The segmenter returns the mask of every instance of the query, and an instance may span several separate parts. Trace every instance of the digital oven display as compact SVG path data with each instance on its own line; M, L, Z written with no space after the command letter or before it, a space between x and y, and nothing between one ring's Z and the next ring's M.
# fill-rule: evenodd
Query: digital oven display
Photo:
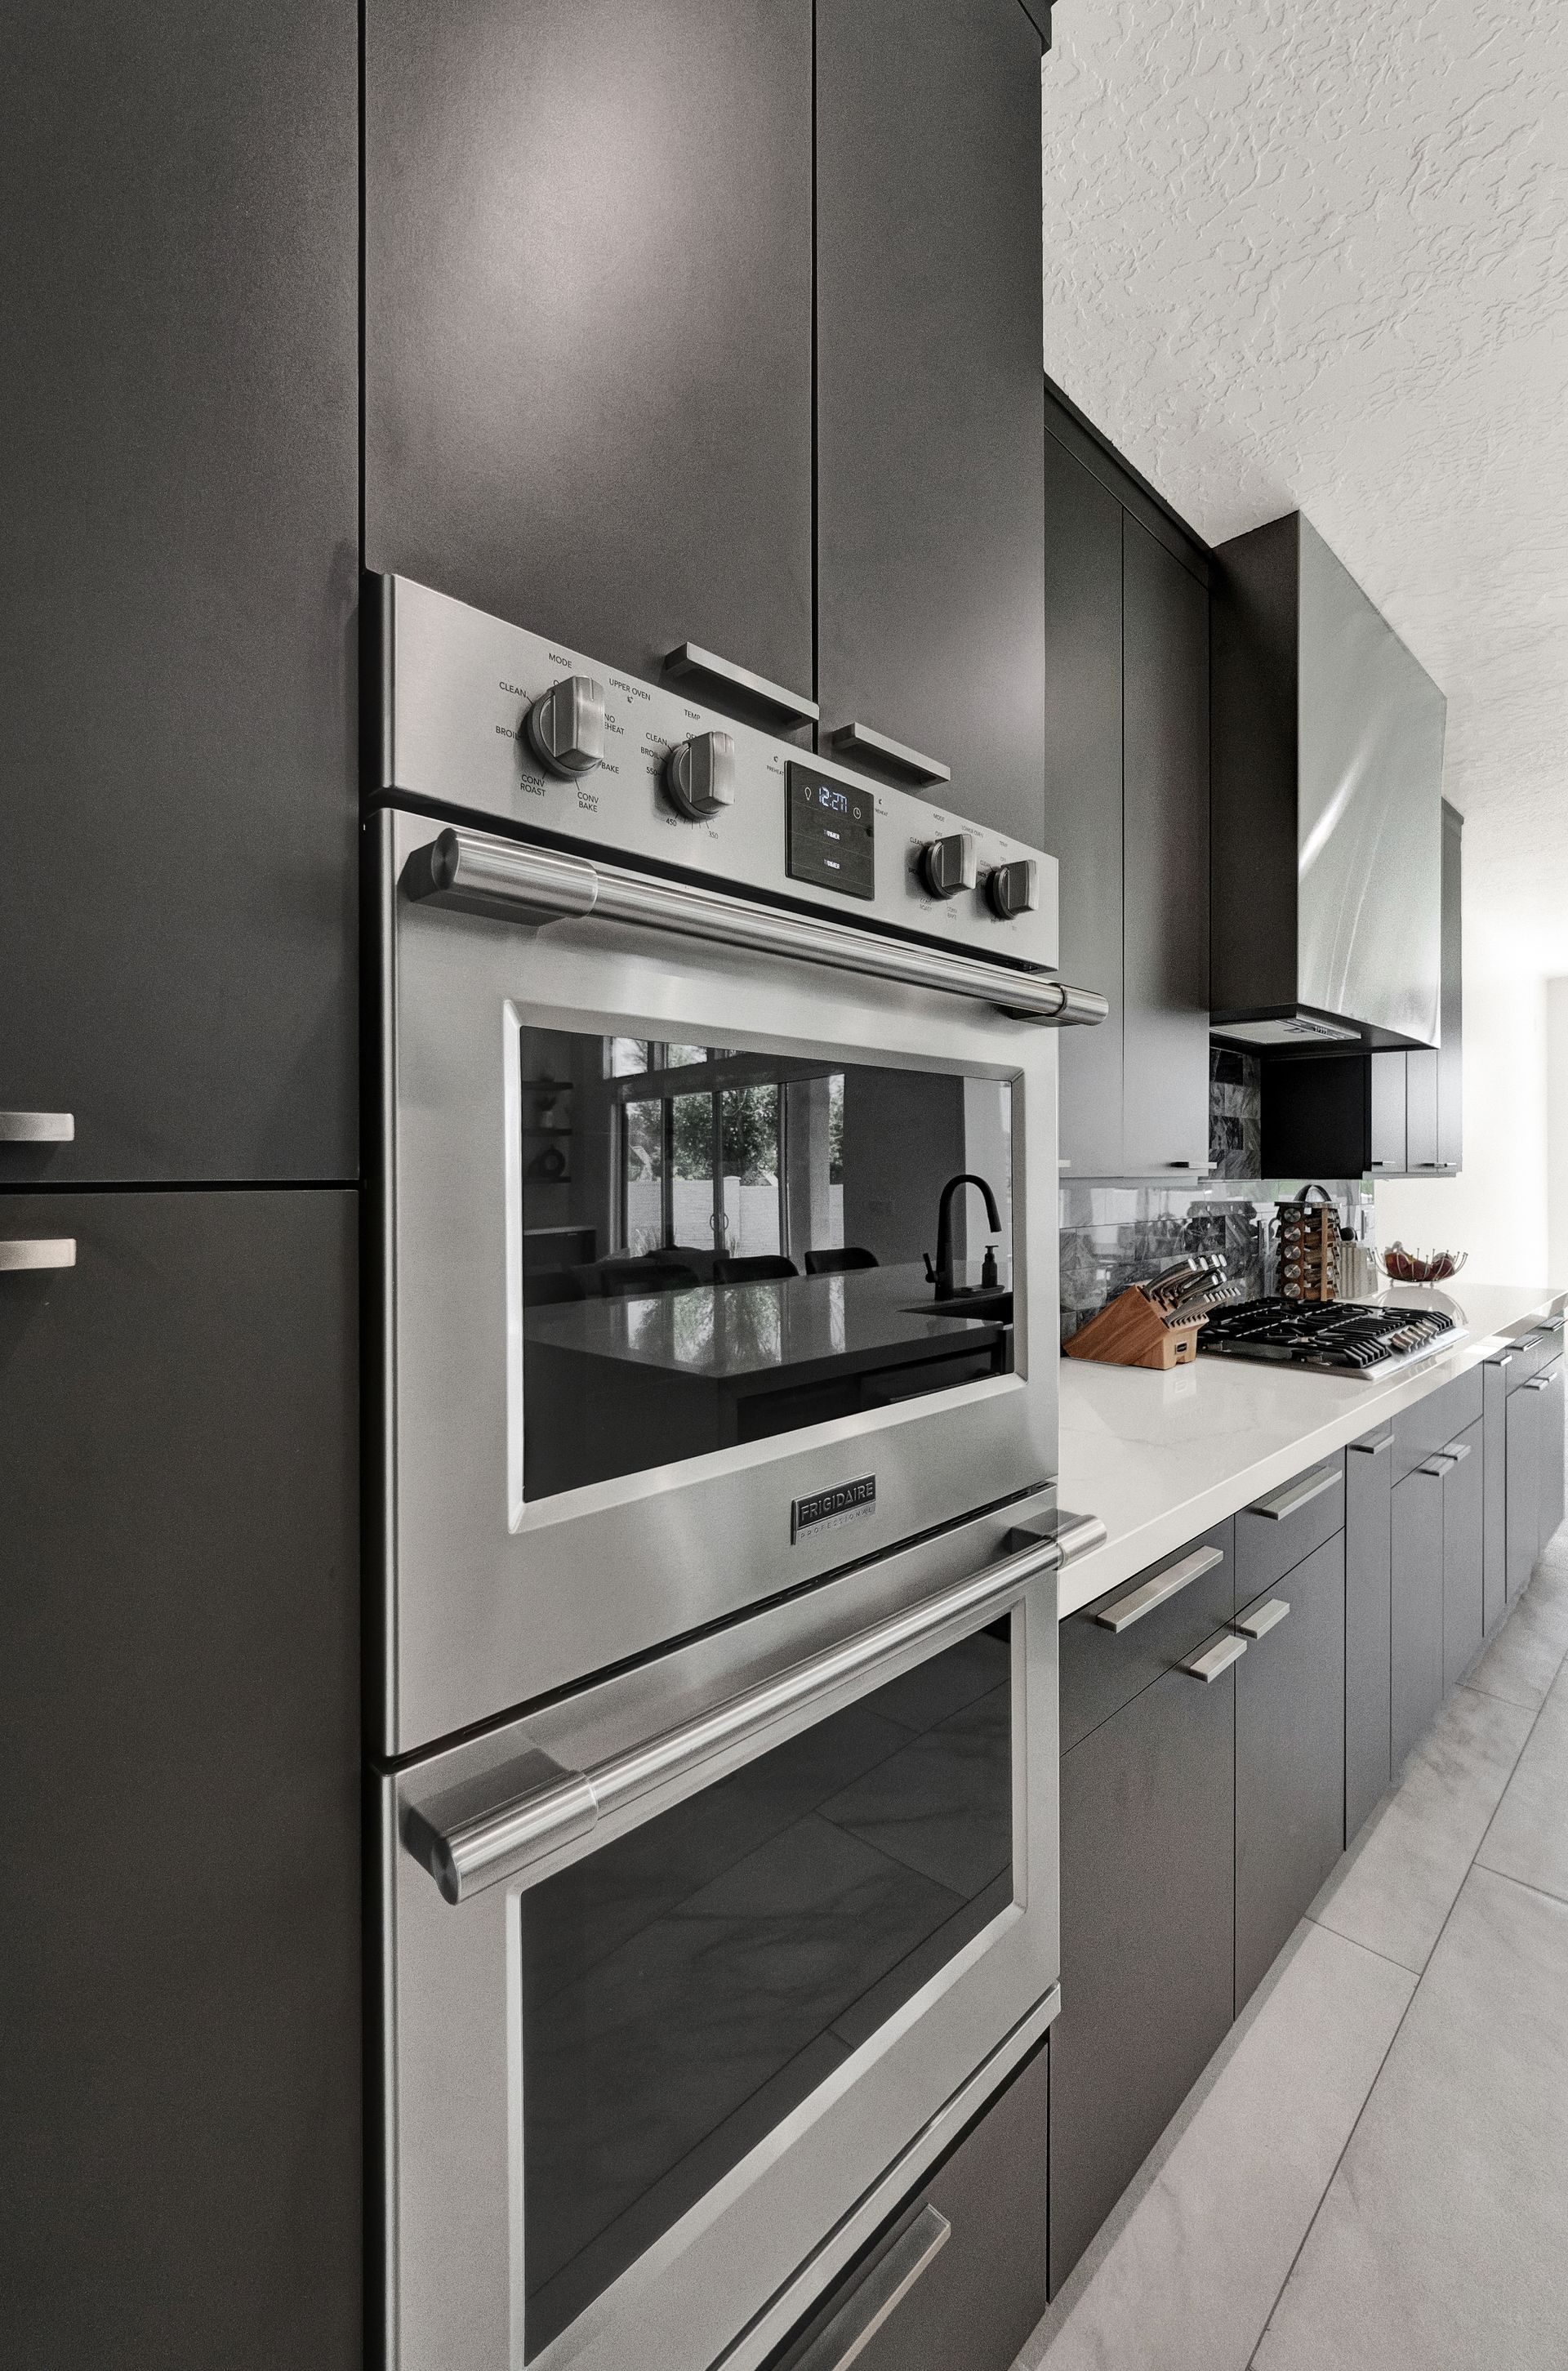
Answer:
M874 805L871 793L857 786L847 786L805 765L791 761L787 768L788 832L787 869L790 877L867 901L874 897Z

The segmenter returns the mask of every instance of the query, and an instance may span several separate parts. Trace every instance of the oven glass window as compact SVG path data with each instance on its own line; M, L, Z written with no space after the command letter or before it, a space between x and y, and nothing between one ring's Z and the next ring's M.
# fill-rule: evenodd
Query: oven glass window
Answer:
M1009 1371L1012 1365L1011 1085L992 1079L768 1055L748 1049L526 1029L522 1034L525 1495L532 1499Z
M525 2354L535 2356L1012 1901L1011 1638L1005 1617L521 1896Z

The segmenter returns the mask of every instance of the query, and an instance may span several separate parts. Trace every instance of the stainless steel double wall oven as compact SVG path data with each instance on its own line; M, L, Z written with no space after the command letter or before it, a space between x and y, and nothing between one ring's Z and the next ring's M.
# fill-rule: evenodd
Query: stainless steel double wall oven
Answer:
M382 759L370 834L379 971L384 1620L370 1725L381 1799L386 2354L400 2371L757 2365L1050 2020L1057 1975L1055 1569L1068 1544L1056 1500L1056 1024L1104 1009L1057 981L1055 862L832 761L400 580L379 586Z

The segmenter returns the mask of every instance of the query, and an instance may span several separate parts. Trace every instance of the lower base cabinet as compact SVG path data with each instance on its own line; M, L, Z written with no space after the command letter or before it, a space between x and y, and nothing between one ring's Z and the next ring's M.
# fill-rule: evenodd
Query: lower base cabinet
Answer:
M1235 1998L1238 2010L1257 1986L1343 1849L1345 1541L1340 1532L1319 1547L1235 1618L1250 1647L1235 1671Z
M1477 1421L1454 1441L1437 1461L1443 1466L1444 1584L1444 1691L1456 1685L1480 1655L1485 1636L1483 1581L1484 1541L1483 1505L1484 1466L1482 1421Z
M1415 1467L1392 1491L1391 1724L1392 1765L1396 1775L1441 1708L1444 1694L1444 1494L1441 1470L1435 1462Z
M1532 1379L1509 1391L1506 1406L1505 1463L1506 1469L1506 1584L1509 1602L1515 1602L1528 1586L1540 1546L1541 1453L1543 1442L1543 1395L1534 1389Z
M767 2371L834 2371L851 2362L863 2371L1008 2371L1046 2307L1046 2152L1049 2057L1043 2049L1027 2065L800 2330L771 2357ZM890 2295L898 2300L879 2322Z
M1355 1836L1387 1789L1391 1778L1390 1693L1391 1617L1391 1487L1393 1433L1391 1427L1350 1446L1346 1459L1345 1567L1345 1774L1344 1841Z
M1062 1760L1062 2011L1053 2030L1050 2111L1050 2275L1053 2295L1061 2285L1228 2030L1232 2018L1234 1666L1209 1683L1172 1669L1067 1752Z
M1542 1551L1563 1523L1565 1509L1565 1366L1561 1359L1544 1373L1540 1400L1540 1504L1539 1545Z
M276 1189L5 1195L0 1230L8 1240L75 1241L74 1266L0 1275L0 1431L6 1571L0 1595L0 1780L6 1813L0 1850L0 2143L9 2180L0 2231L0 2362L21 2371L358 2371L363 2356L356 1197L351 1191Z

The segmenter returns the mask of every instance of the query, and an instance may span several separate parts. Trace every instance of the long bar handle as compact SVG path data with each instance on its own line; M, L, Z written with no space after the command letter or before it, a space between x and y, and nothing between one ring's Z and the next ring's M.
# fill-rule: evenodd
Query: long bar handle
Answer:
M912 1648L928 1651L986 1623L1015 1602L1032 1580L1105 1539L1105 1527L1095 1518L1065 1518L1055 1533L1011 1532L1004 1556L965 1579L819 1652L687 1721L585 1771L568 1769L530 1744L521 1758L528 1782L496 1804L447 1822L411 1805L404 1812L404 1842L454 1905L518 1873L561 1845L592 1831L603 1814L679 1776L716 1754L759 1737L785 1718L835 1694L843 1685L902 1660Z
M1183 1556L1093 1616L1094 1623L1118 1635L1224 1562L1223 1551L1210 1546Z
M1555 1372L1540 1374L1526 1381L1521 1389L1535 1393L1543 1392L1550 1388L1555 1378Z
M1319 1497L1343 1485L1343 1470L1335 1465L1319 1471L1301 1481L1286 1486L1281 1491L1251 1506L1247 1511L1270 1521L1282 1521Z
M934 2205L928 2202L905 2230L879 2256L808 2348L790 2367L790 2371L847 2371L932 2262L951 2236L951 2223Z
M71 1142L75 1138L74 1114L56 1112L0 1111L0 1143L21 1144Z
M948 783L951 779L950 767L859 722L852 722L835 730L830 737L834 751L847 758L869 757L887 769L897 773L921 787L934 787Z
M457 827L449 827L409 858L401 882L409 896L502 920L536 926L563 917L594 915L958 994L997 1007L1011 1016L1055 1025L1093 1025L1107 1017L1105 997L1033 974L755 905L692 885L639 874Z
M820 715L819 704L703 647L687 641L668 653L664 663L668 673L716 683L732 692L737 691L790 726L816 722Z
M1236 1635L1229 1635L1199 1654L1176 1665L1177 1670L1210 1685L1247 1652L1247 1639Z
M76 1239L22 1239L0 1240L0 1272L54 1270L73 1267L76 1262Z

